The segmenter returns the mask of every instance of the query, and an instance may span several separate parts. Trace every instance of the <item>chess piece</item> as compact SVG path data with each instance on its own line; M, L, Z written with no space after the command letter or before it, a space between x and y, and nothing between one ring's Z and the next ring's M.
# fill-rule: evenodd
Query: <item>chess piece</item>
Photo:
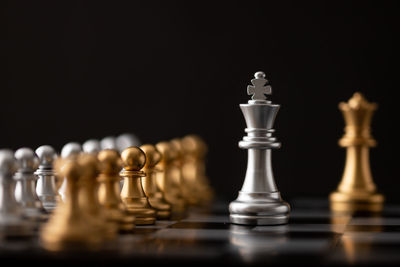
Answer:
M102 150L107 149L118 149L117 147L116 138L112 136L107 136L100 140L100 145Z
M41 202L44 209L48 212L52 212L56 208L57 204L60 200L60 196L57 191L56 183L56 179L55 172L53 168L53 162L57 157L55 150L50 146L44 145L37 148L35 152L39 159L39 166L35 173L38 178L36 186L36 191L37 195Z
M141 178L145 176L145 173L140 170L144 167L146 160L145 154L139 147L128 147L121 153L121 157L123 164L123 169L120 173L120 176L124 178L124 182L121 194L121 198L128 211L136 217L136 225L145 225L154 224L156 219L156 212L150 205L142 187Z
M81 247L96 247L101 244L104 239L104 235L100 232L98 227L94 227L84 210L79 205L79 201L80 185L79 181L84 173L83 167L78 161L78 156L74 157L60 158L55 161L55 170L67 180L66 187L66 195L65 202L60 202L58 206L54 211L50 219L41 230L40 235L41 241L44 247L49 250L54 250L73 249Z
M11 150L1 149L0 152L0 237L15 237L28 236L33 234L33 228L23 217L23 212L20 206L17 202L14 195L15 187L15 181L13 177L18 168L18 164Z
M161 153L156 149L154 145L149 144L145 144L140 147L146 155L146 162L143 170L147 176L141 178L142 180L142 185L151 207L155 209L157 213L157 219L168 219L171 214L171 206L164 198L162 191L160 191L157 185L156 178L156 173L162 171L156 168L156 166L161 160Z
M78 158L78 162L82 168L81 176L79 182L80 182L79 201L79 206L82 211L88 216L89 223L93 225L93 227L97 228L100 233L104 233L104 238L111 239L115 237L117 229L117 225L113 222L107 220L106 215L100 205L98 197L98 186L97 177L99 173L99 163L96 155L85 153L87 154L81 154Z
M157 168L161 169L163 171L156 173L158 186L163 193L166 201L172 205L172 213L181 213L185 211L186 206L185 201L182 195L181 178L182 174L179 166L176 165L176 159L179 155L178 156L178 152L172 144L168 142L160 142L156 144L157 150L161 153L162 157L161 161L157 164Z
M131 133L126 133L119 135L116 139L116 146L119 152L122 153L122 151L126 148L133 146L139 147L141 144L140 139L139 141L138 137Z
M26 216L32 219L39 220L45 219L44 214L44 210L42 205L36 193L35 187L37 178L34 173L38 167L39 161L35 153L29 148L20 148L15 152L14 156L18 162L19 168L17 172L15 173L14 178L16 180L15 197L16 201L22 206L25 216Z
M71 142L64 145L64 146L61 151L61 158L65 159L69 157L76 157L82 152L82 148L80 144L75 142ZM66 201L67 181L67 179L63 179L58 191L61 197L62 201Z
M207 205L212 201L214 193L209 183L206 173L205 160L205 156L207 152L207 145L199 136L195 135L188 135L182 138L181 143L183 153L182 172L182 176L184 183L188 188L190 193L187 199L188 203L192 205Z
M376 146L376 142L371 135L370 126L373 113L377 109L377 104L368 102L361 93L355 93L351 99L347 103L341 102L339 108L343 114L346 125L344 135L339 141L339 145L347 149L346 161L343 176L336 192L333 192L330 196L331 207L333 211L344 212L349 212L359 210L377 212L382 210L384 199L383 195L378 193L371 174L369 158L369 148Z
M254 79L251 80L253 86L248 86L247 91L249 95L252 94L252 100L248 100L248 104L239 104L248 127L244 131L248 133L239 143L239 147L248 150L248 159L246 175L242 188L239 192L238 198L229 204L230 216L231 222L235 224L254 225L274 225L287 223L290 209L289 205L282 199L275 183L272 170L271 159L271 150L279 148L281 145L272 135L274 131L273 126L275 118L280 106L272 103L266 99L265 94L271 94L272 90L267 81L263 72L257 72Z
M90 139L83 143L82 148L84 152L92 154L96 154L101 150L101 146L99 141L95 139Z
M122 168L122 161L119 154L116 150L103 150L98 153L98 159L100 163L100 170L101 172L98 178L100 184L98 189L99 201L104 208L105 214L109 221L117 223L120 231L124 232L133 230L135 227L135 222L136 218L128 212L120 197L119 182L122 178L118 175Z

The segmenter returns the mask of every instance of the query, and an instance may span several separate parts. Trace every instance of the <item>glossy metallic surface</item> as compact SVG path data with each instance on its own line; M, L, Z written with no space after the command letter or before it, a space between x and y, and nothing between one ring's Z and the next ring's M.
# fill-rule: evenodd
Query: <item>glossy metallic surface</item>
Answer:
M99 141L95 139L90 139L86 141L85 141L82 146L83 151L87 153L95 154L99 152L101 150L101 146Z
M123 177L124 181L123 187L121 191L121 198L128 211L136 217L136 225L145 225L154 224L156 220L156 210L151 207L142 187L141 178L145 176L145 173L141 170L144 166L146 162L146 157L144 152L139 147L128 147L121 153L121 157L123 165L123 169L120 173L120 176Z
M36 183L37 177L34 173L38 167L39 163L39 160L35 153L29 148L20 148L15 152L14 156L18 162L19 168L17 172L15 173L14 178L17 181L15 191L15 197L17 201L22 207L26 216L31 218L38 219L38 220L43 219L43 214L44 210L42 204L39 199L36 193Z
M76 142L72 142L65 144L61 151L61 158L65 159L68 158L72 157L76 157L82 152L82 148L80 144ZM60 194L62 201L66 202L66 198L67 184L68 180L61 176L58 176L59 180L57 183L59 185L56 187L59 187L58 192Z
M55 150L51 146L46 145L38 147L35 152L39 159L39 166L35 173L38 178L36 186L36 191L37 195L42 203L44 209L48 212L52 212L56 208L57 204L60 200L60 196L58 193L56 185L56 176L55 172L53 168L53 163L57 156Z
M377 192L372 176L370 168L369 153L369 148L376 146L376 142L371 135L370 125L373 113L377 109L377 104L368 102L361 93L356 92L353 96L347 103L341 102L338 107L342 111L346 124L344 136L339 141L339 145L347 149L346 161L343 176L337 190L330 195L331 207L333 211L342 212L349 212L361 210L366 211L378 212L382 210L384 200L384 196Z
M238 197L235 201L231 202L229 206L231 222L235 224L252 225L269 225L284 224L288 222L290 207L281 197L274 180L271 161L271 149L275 149L280 147L280 143L272 135L274 131L272 127L277 113L280 106L265 100L264 94L270 94L269 85L266 85L267 81L262 73L258 72L252 82L253 86L248 87L248 93L253 95L252 99L246 104L241 104L240 107L246 121L247 127L244 131L248 133L239 143L239 147L248 150L248 161L246 175L243 185Z

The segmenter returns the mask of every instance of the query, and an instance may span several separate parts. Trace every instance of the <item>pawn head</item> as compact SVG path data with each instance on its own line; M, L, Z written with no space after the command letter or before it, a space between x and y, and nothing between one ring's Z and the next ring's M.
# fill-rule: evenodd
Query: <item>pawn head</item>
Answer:
M167 142L163 141L156 144L156 146L157 150L161 153L163 162L170 162L176 159L179 155L179 153L177 149L169 142Z
M106 174L117 174L121 171L122 167L122 160L119 154L116 150L111 149L107 149L99 152L97 156L98 160L99 160L100 168L101 173Z
M80 144L75 142L71 142L69 143L68 143L62 148L61 155L62 158L66 158L72 156L76 156L83 151Z
M82 147L84 152L88 153L92 153L94 154L98 153L101 149L100 142L98 140L94 139L90 139L83 143Z
M14 157L14 153L11 150L7 149L1 149L0 152L0 174L3 175L8 175L11 177L17 171L18 167L18 163Z
M57 155L53 147L52 147L48 145L44 145L39 147L38 147L35 152L39 159L39 166L45 168L51 168L54 161L57 157Z
M187 154L193 155L198 157L202 157L206 154L207 150L207 146L203 139L196 135L188 135L184 137L183 137L181 142L184 153Z
M99 163L96 156L92 154L81 154L78 158L77 160L82 169L81 172L82 177L85 179L95 180L97 176L99 173Z
M129 147L125 149L124 149L122 153L121 154L121 158L123 163L123 167L125 170L132 171L137 171L141 170L144 166L146 162L146 157L145 152L138 147Z
M19 171L24 172L33 172L38 168L39 164L39 160L38 158L32 149L25 147L17 150L14 154L15 159L18 161L19 165Z
M161 154L154 145L149 144L145 144L140 147L144 152L146 156L146 162L145 167L148 168L153 168L160 162L162 157Z

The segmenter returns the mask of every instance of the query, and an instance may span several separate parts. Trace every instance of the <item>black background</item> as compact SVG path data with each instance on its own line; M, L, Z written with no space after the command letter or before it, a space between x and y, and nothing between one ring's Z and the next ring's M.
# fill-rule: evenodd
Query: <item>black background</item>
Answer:
M341 101L348 100L356 90L363 92L368 100L380 103L373 120L373 134L379 146L371 151L372 172L378 188L392 201L399 200L398 191L399 182L398 167L399 135L395 128L398 123L398 61L398 9L395 2L378 1L372 2L236 1L218 2L131 1L130 5L115 1L104 2L72 1L9 1L2 13L8 30L3 51L8 71L3 74L5 85L1 88L0 123L0 147L16 149L23 146L35 148L47 143L59 149L68 141L83 142L88 139L129 132L135 133L145 142L154 143L190 133L200 134L209 145L208 173L219 198L229 200L235 198L242 184L246 166L246 152L239 149L237 144L244 134L245 123L238 105L247 102L246 88L255 71L264 70L273 88L272 102L282 104L275 125L277 138L282 142L282 148L273 153L273 164L276 181L284 198L299 196L326 196L337 186L343 171L345 150L338 147L337 142L343 133L343 118L336 105Z

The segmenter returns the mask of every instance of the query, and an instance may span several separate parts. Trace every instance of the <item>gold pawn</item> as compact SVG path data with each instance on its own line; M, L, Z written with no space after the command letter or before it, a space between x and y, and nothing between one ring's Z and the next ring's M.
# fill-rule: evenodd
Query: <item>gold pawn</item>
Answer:
M185 201L182 195L181 180L181 175L182 176L180 167L176 165L176 160L178 156L178 152L173 145L167 142L159 142L156 146L157 150L162 154L162 160L157 164L157 168L160 168L164 171L157 173L157 182L161 191L164 193L165 199L168 203L172 205L172 212L177 213L181 213L185 211L186 206Z
M376 192L376 187L373 181L370 169L369 152L369 148L376 146L376 142L371 135L370 126L373 113L377 107L377 103L370 103L364 98L362 94L357 92L353 96L347 103L341 102L338 107L342 111L346 125L344 135L339 141L339 146L347 148L346 162L342 179L337 190L330 195L331 209L338 212L350 212L360 210L374 212L378 212L382 210L384 199L383 195Z
M101 172L98 178L100 184L98 192L99 200L105 211L106 216L108 220L117 223L120 231L124 232L134 230L136 217L130 214L129 214L120 197L120 178L119 173L122 168L122 161L119 154L116 150L111 150L107 149L99 152L97 156L100 163L100 168Z
M155 146L150 144L146 144L139 147L144 151L146 155L146 163L144 167L145 177L142 177L142 185L145 193L151 206L156 209L157 215L157 219L168 219L171 214L171 204L167 203L162 192L157 186L156 177L156 173L161 171L163 171L155 167L161 160L161 153L157 150Z
M117 231L117 227L115 223L108 221L106 216L99 202L98 197L98 186L97 177L99 173L99 163L95 155L87 154L81 154L78 159L79 164L82 166L82 172L80 180L81 186L79 192L79 205L82 211L86 213L89 217L90 222L93 226L98 228L104 234L106 238L111 239L115 237Z
M104 240L104 236L98 227L93 227L93 226L88 219L89 216L81 208L79 204L79 197L80 187L79 180L84 172L83 167L78 161L78 157L62 159L55 160L55 170L67 180L66 196L67 194L66 202L60 202L47 223L43 227L40 231L40 239L46 249L53 250L68 249L82 246L87 247L96 247Z
M121 154L124 169L120 172L120 176L124 178L124 183L121 192L121 197L129 212L136 216L136 225L145 225L154 224L156 220L156 212L150 205L142 187L141 178L145 176L145 173L140 170L144 167L146 160L145 154L139 147L127 147Z
M195 135L187 135L181 139L181 144L183 152L182 175L185 184L189 187L190 195L191 196L188 200L189 204L196 205L206 205L210 203L213 199L214 193L209 183L206 173L205 158L207 151L207 145L199 136Z

